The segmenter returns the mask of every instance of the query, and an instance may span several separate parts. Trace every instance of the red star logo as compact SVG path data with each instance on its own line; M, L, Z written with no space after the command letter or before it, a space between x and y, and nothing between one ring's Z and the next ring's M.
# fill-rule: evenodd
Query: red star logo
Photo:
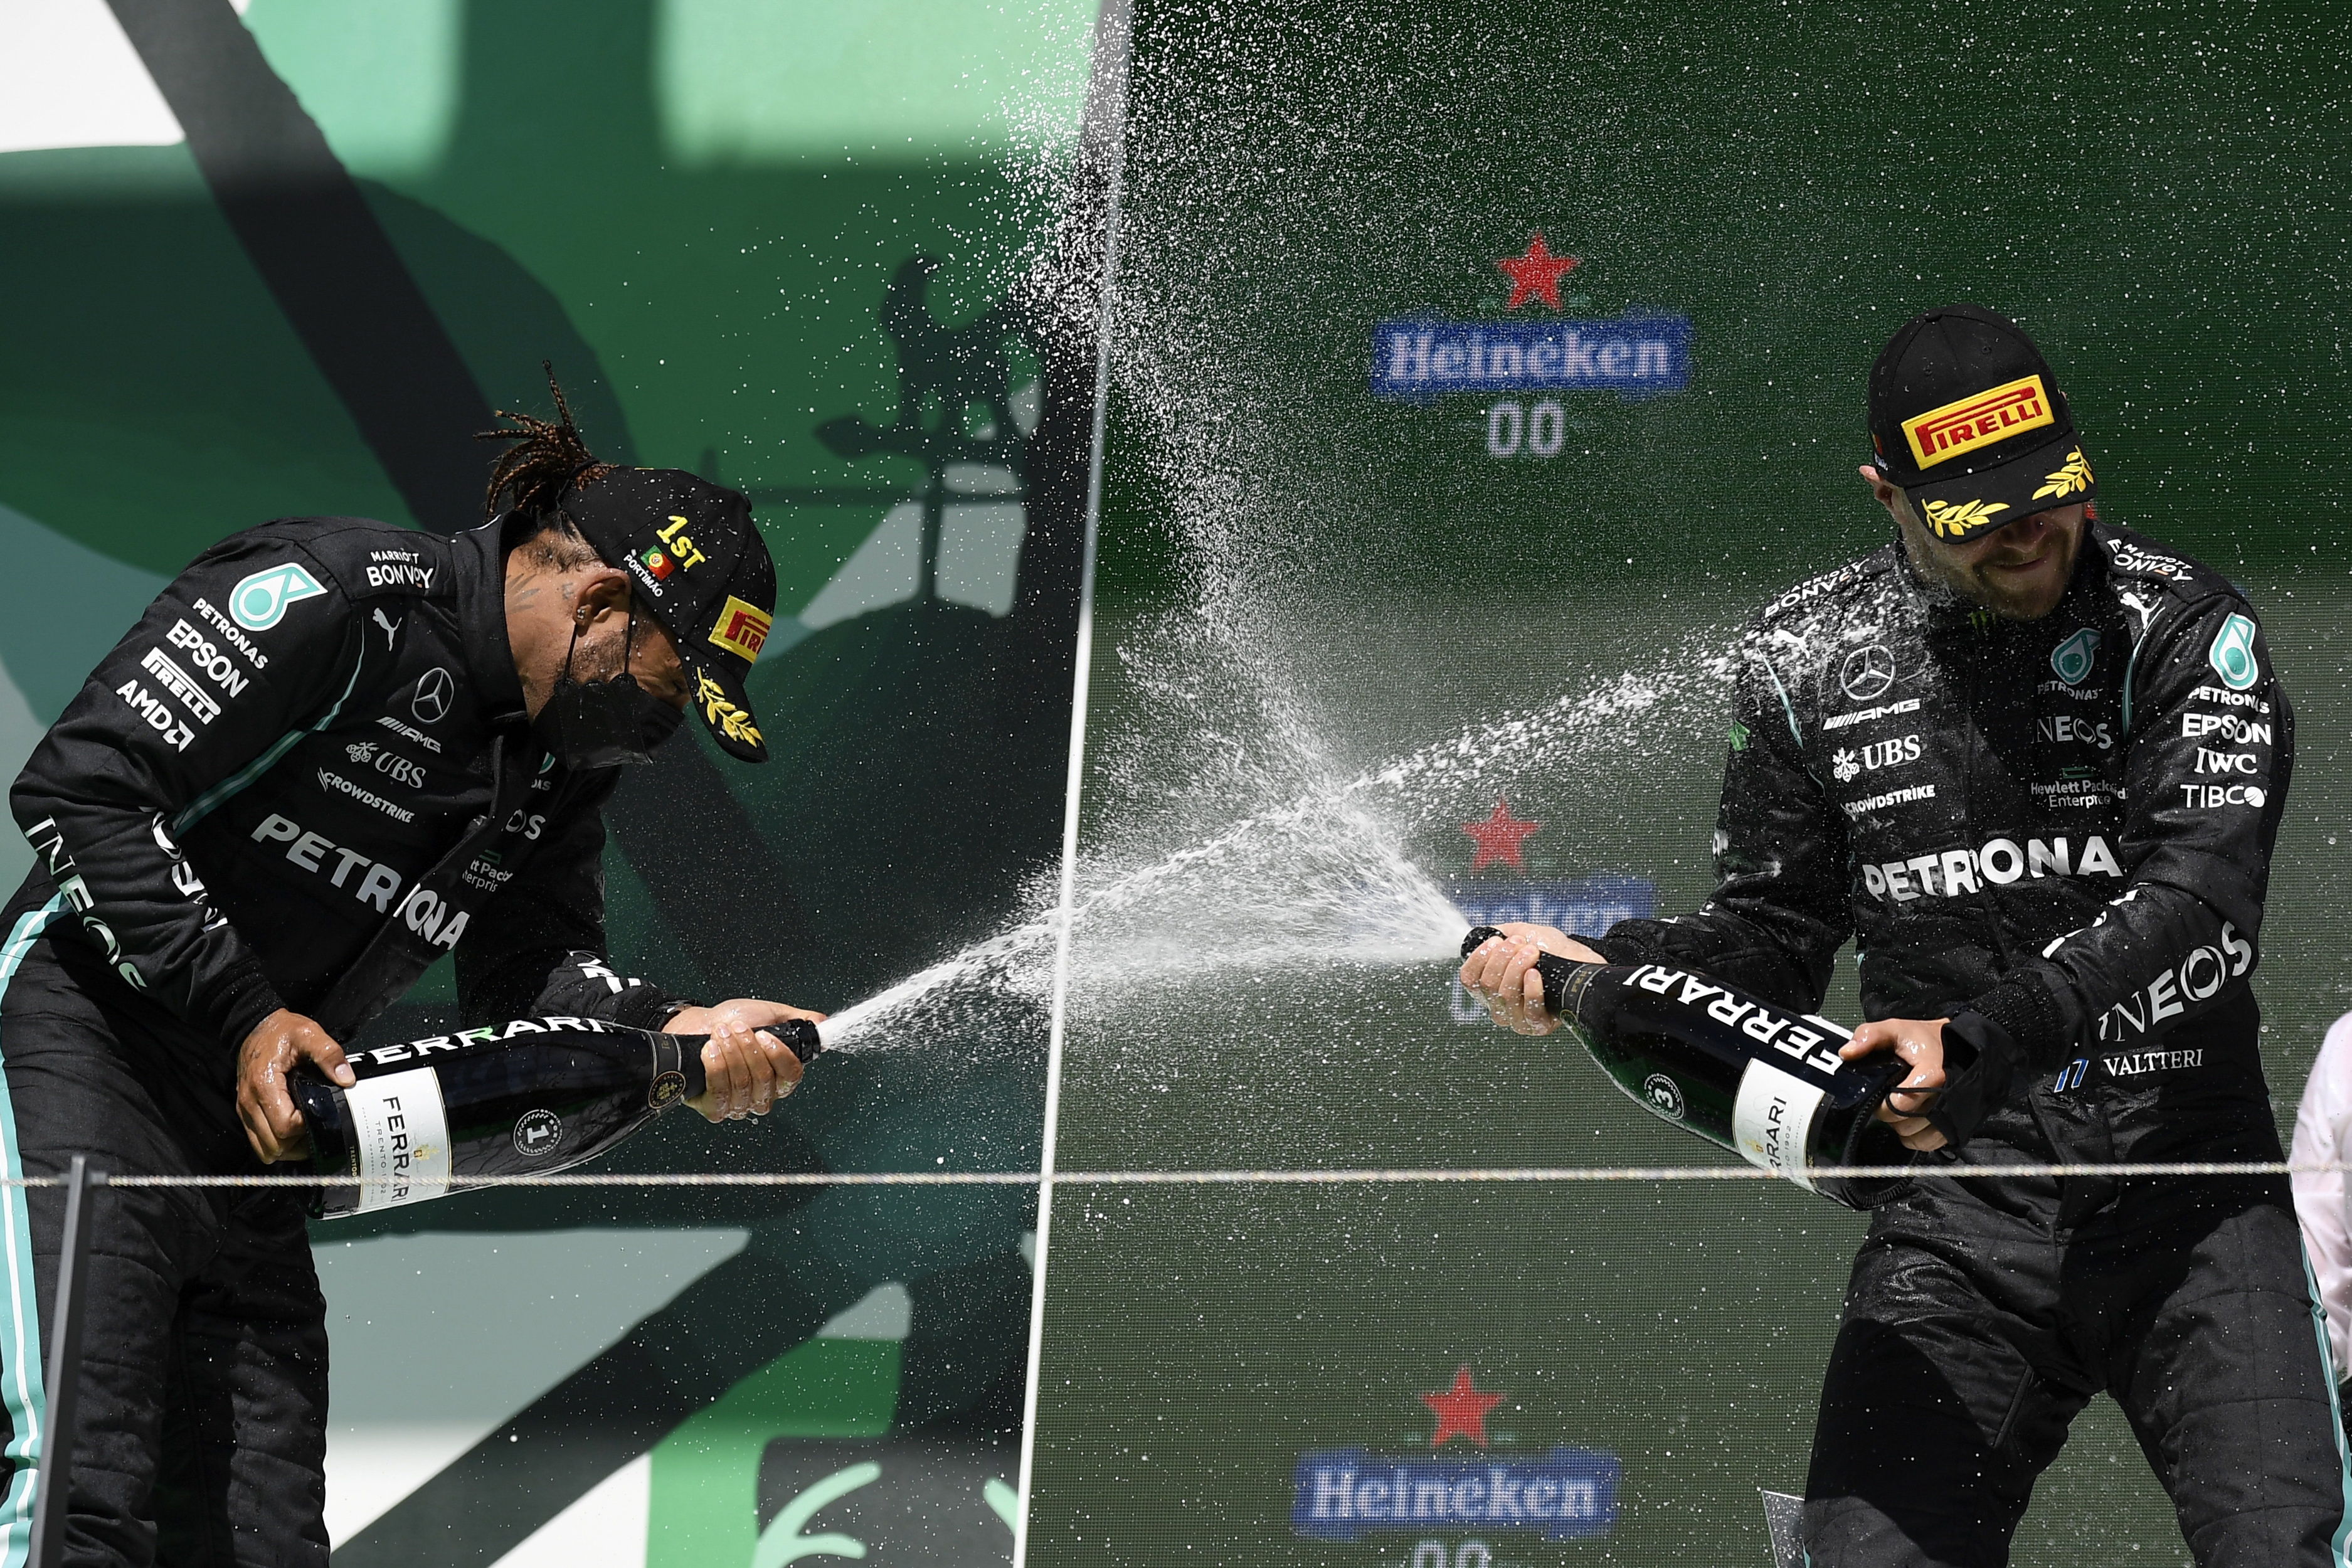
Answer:
M1530 300L1538 297L1554 310L1562 309L1558 289L1561 277L1580 264L1576 257L1555 257L1549 251L1543 236L1538 232L1533 235L1528 251L1522 256L1500 259L1496 265L1511 279L1511 291L1505 309L1513 310Z
M1463 824L1463 831L1475 841L1476 847L1471 867L1473 873L1498 861L1524 871L1521 847L1526 838L1539 829L1540 823L1515 820L1509 816L1507 799L1498 798L1497 805L1488 819Z
M1453 1385L1445 1391L1420 1395L1421 1400L1437 1416L1437 1426L1431 1440L1433 1448L1440 1447L1452 1436L1464 1436L1482 1447L1488 1446L1485 1425L1487 1413L1503 1400L1503 1394L1476 1391L1470 1368L1465 1364L1459 1367Z

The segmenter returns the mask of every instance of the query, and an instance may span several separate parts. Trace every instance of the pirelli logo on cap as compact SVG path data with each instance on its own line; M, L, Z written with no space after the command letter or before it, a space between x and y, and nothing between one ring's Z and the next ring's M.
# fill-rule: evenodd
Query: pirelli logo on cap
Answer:
M1917 466L1924 468L2031 429L2056 423L2042 377L2032 374L1944 405L1906 422L1902 426Z
M772 626L772 616L736 596L730 595L722 605L717 622L709 635L709 640L717 647L737 654L748 661L756 662Z

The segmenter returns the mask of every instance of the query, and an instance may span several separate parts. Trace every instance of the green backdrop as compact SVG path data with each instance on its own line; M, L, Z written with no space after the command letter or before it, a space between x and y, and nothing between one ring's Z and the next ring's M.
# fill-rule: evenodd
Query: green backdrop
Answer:
M491 408L549 409L541 362L551 360L600 456L689 468L748 490L780 575L779 623L752 684L776 755L757 773L689 738L624 789L606 873L615 954L689 995L761 994L836 1009L995 930L1057 862L1078 578L1092 348L1056 331L1054 257L1094 243L1066 180L1088 89L1095 10L1084 0L980 7L928 0L845 6L703 0L61 0L0 18L0 537L30 569L0 626L0 761L16 763L167 575L223 535L282 514L354 512L445 531L477 521ZM1003 1562L1025 1352L1034 1200L1019 1189L901 1196L870 1190L474 1196L318 1228L335 1338L330 1522L339 1563L777 1563L818 1538L903 1561ZM662 1125L611 1169L1034 1169L1042 1096L1043 1013L1010 1005L816 1071L784 1112L758 1126ZM455 1000L438 972L377 1028L393 1038L442 1026Z
M1361 0L1256 12L1139 0L1081 892L1254 813L1357 809L1468 908L1521 897L1569 908L1612 885L1674 910L1703 897L1727 714L1713 660L1769 596L1882 542L1888 525L1860 486L1864 373L1892 328L1925 305L1969 299L2015 315L2038 337L2072 399L2111 517L2202 557L2248 586L2298 709L2301 764L2278 849L2259 988L2283 1127L2326 1024L2345 1008L2347 605L2341 465L2345 24L2320 5L2124 4L2030 12L1906 5L1457 7ZM1063 1190L1051 1233L1032 1562L1441 1565L1769 1561L1757 1488L1801 1490L1815 1394L1861 1219L1785 1186L1612 1185ZM1079 972L1057 1156L1063 1168L1710 1163L1723 1157L1639 1112L1571 1047L1455 1021L1445 966L1350 963L1329 942L1272 940L1188 985ZM1693 370L1685 390L1643 400L1557 393L1557 451L1489 455L1494 395L1398 403L1370 395L1372 326L1391 318L1613 320L1631 310L1688 317ZM1601 1537L1435 1529L1328 1542L1292 1528L1300 1456L1360 1447L1384 1461L1432 1458L1440 1395L1465 1366L1495 1405L1486 1449L1455 1436L1443 1454L1527 1460L1563 1445L1617 1456L1619 1513ZM2017 1562L2187 1561L2163 1500L2111 1403L2096 1402L2036 1496ZM1250 862L1199 893L1238 910L1321 873L1300 853ZM1510 299L1502 270L1538 234L1577 263L1550 305ZM1501 801L1533 830L1519 858L1472 870L1477 822ZM1849 961L1825 1010L1856 1018Z

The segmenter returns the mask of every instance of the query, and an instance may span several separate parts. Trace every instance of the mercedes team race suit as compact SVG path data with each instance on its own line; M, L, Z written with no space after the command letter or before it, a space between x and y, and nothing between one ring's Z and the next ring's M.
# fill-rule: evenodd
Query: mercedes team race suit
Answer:
M2292 767L2292 716L2249 605L2219 574L2118 527L2092 522L2061 605L2039 622L2006 621L1923 590L1897 544L1799 586L1769 605L1746 635L1717 837L1717 890L1694 915L1620 923L1594 945L1614 963L1666 961L1707 971L1801 1011L1820 1006L1837 948L1853 935L1867 1017L1944 1018L1951 1086L1930 1114L1951 1142L1932 1164L2272 1160L2280 1158L2251 985L2272 849ZM2267 1568L2345 1563L2347 1478L2320 1310L2304 1264L2286 1179L1927 1177L1876 1214L1854 1268L1819 1412L1804 1519L1814 1565L2001 1564L2033 1485L2094 1393L2116 1397L2167 1490L2199 1563Z
M656 1027L677 1003L604 963L601 808L616 775L565 770L531 737L505 629L502 526L443 539L362 519L281 520L224 541L173 582L97 670L34 752L10 799L37 864L5 911L0 962L0 1139L9 1176L59 1174L78 1152L110 1173L209 1174L258 1172L235 1110L236 1054L247 1034L281 1005L309 1016L346 1041L443 954L455 951L461 1009L471 1023L530 1014L588 1016ZM326 1332L299 1192L109 1189L97 1193L66 1552L70 1564L322 1565ZM16 1187L0 1213L0 1396L8 1479L0 1500L0 1566L22 1563L46 1407L39 1346L48 1338L63 1194Z

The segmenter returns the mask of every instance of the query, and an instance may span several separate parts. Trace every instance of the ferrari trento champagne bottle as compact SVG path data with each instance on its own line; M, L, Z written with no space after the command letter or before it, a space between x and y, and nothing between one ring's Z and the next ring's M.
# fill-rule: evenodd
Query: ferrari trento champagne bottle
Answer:
M1566 1022L1614 1084L1653 1113L1850 1208L1867 1209L1895 1196L1907 1179L1814 1178L1813 1166L1893 1166L1911 1163L1912 1154L1874 1112L1910 1070L1906 1063L1850 1064L1837 1055L1851 1032L1817 1016L1794 1015L1693 971L1656 963L1631 966L1584 963L1547 953L1537 960L1547 1007ZM1499 931L1485 925L1469 931L1463 947L1465 956Z
M352 1053L347 1058L359 1081L348 1089L308 1074L293 1077L289 1088L310 1133L313 1168L320 1174L362 1178L359 1184L325 1187L322 1214L333 1217L443 1196L455 1181L472 1176L561 1172L610 1150L664 1110L706 1090L700 1051L705 1037L652 1032L583 1017L546 1017L457 1032ZM805 1062L827 1044L818 1025L796 1019L768 1029Z

